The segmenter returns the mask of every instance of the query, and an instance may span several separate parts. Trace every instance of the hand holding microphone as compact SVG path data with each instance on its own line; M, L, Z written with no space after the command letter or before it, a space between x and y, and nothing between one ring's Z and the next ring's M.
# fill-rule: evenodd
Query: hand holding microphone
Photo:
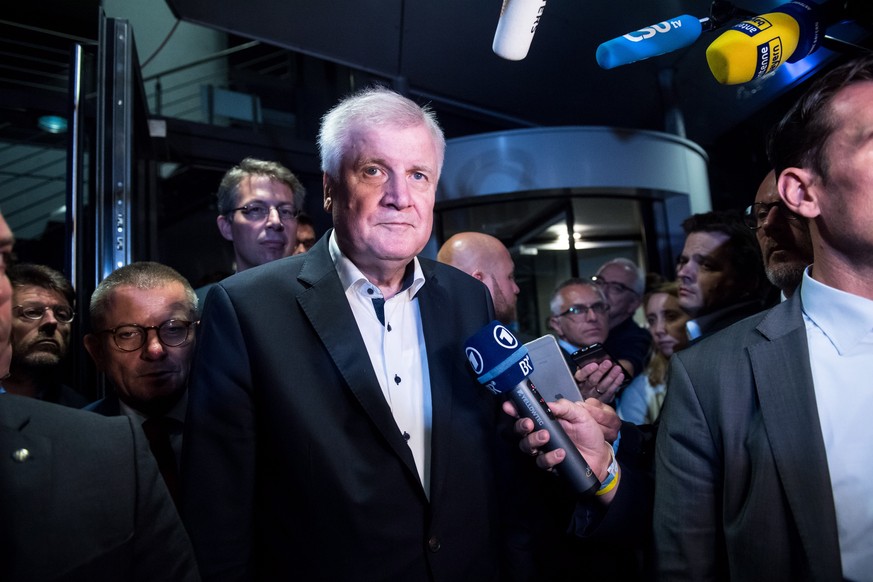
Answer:
M534 366L526 348L499 322L493 321L466 341L465 354L480 383L495 394L507 394L521 417L533 420L534 431L545 430L548 434L548 441L540 444L543 450L552 451L563 449L565 457L555 469L571 486L580 495L592 494L598 490L600 483L590 467L528 378ZM593 433L595 442L602 442L602 435L596 420L588 424L586 433L584 427L579 428L590 438ZM542 433L535 434L537 439L545 438Z

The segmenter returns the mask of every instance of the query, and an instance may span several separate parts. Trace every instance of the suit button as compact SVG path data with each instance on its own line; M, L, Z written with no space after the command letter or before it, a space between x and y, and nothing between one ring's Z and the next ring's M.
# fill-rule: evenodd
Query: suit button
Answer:
M30 458L30 453L28 449L24 448L13 451L11 456L15 462L21 463L25 462Z
M432 536L428 541L428 547L431 552L438 552L441 548L440 542L436 536Z

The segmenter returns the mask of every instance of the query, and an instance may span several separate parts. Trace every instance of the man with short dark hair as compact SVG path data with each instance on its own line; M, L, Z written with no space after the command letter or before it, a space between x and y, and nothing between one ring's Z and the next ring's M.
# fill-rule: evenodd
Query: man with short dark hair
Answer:
M63 363L69 348L72 322L74 318L75 293L71 284L61 273L44 265L28 264L18 264L7 270L13 289L12 349L13 353L9 374L3 381L4 388L7 392L35 398L75 408L81 408L88 403L87 399L77 391L63 383Z
M306 214L300 213L297 218L297 244L293 254L300 254L308 251L316 243L316 233L312 219Z
M297 236L298 218L305 200L305 190L301 182L288 168L277 162L246 158L226 172L220 183L217 194L218 215L216 221L222 237L233 243L235 260L234 271L238 272L295 254L298 244ZM196 292L201 305L214 283L197 288Z
M693 318L686 323L690 340L694 341L711 334L763 309L762 291L765 280L759 247L738 213L731 211L714 211L692 215L681 224L686 234L685 244L677 262L676 273L679 286L679 304Z
M797 291L784 302L673 355L667 396L657 439L656 463L655 536L660 570L664 579L799 580L869 580L873 571L873 425L869 418L873 403L870 381L873 355L873 57L867 55L832 69L819 78L775 127L767 150L776 173L779 195L787 210L807 220L814 257Z
M219 216L216 220L222 236L234 244L236 273L277 259L292 255L297 244L297 218L303 207L305 190L301 182L290 170L277 162L246 158L223 175L217 194Z

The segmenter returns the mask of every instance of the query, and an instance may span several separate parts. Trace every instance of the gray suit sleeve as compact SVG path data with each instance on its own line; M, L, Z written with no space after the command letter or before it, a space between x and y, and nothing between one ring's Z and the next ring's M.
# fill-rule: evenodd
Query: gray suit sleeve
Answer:
M671 362L666 401L660 418L655 457L655 489L654 532L659 572L664 579L701 581L716 579L723 571L722 544L718 541L720 512L717 506L722 479L718 450L694 387L680 353L675 355Z

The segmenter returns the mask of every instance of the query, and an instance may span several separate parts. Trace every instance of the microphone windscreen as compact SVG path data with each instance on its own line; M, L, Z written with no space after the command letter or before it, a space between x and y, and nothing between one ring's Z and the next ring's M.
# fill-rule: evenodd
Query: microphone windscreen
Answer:
M516 61L524 59L528 53L535 32L546 4L546 0L504 0L494 37L492 47L493 52L504 59Z
M745 83L763 76L773 71L794 53L800 38L800 26L797 20L784 12L772 12L743 21L722 34L707 48L706 57L710 70L719 83L729 85Z
M533 367L527 348L504 326L497 321L492 321L467 340L465 344L465 355L479 382L493 392L498 394L507 392L523 381L532 372Z
M702 25L698 18L686 14L611 40L600 45L596 52L596 61L602 69L610 69L680 49L691 45L698 39L702 32Z

